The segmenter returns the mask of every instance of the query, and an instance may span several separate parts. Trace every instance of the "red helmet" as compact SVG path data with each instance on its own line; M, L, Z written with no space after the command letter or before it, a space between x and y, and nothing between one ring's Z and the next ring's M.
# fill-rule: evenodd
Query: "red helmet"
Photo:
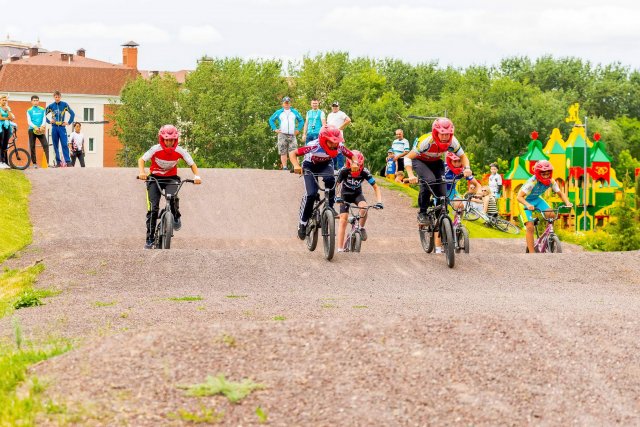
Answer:
M158 132L158 140L160 144L164 150L175 150L176 146L178 145L178 141L180 134L177 128L173 125L168 124L161 127ZM172 147L167 147L164 141L168 139L176 140Z
M464 168L463 165L458 166L460 167L455 167L453 164L454 161L456 161L460 160L460 157L455 154L451 152L447 152L445 159L447 167L449 168L449 170L453 172L456 176L462 173Z
M351 174L354 178L359 176L363 170L364 168L364 163L365 159L363 154L360 152L356 150L352 150L352 152L354 156L355 157L359 167L358 171L355 172L351 171ZM351 159L347 158L346 161L346 168L351 169L352 162Z
M326 126L321 129L319 136L319 144L331 158L335 158L338 154L338 149L330 149L327 145L327 141L338 143L343 142L342 132L338 128L331 126Z
M438 118L433 122L432 127L432 136L441 151L446 151L449 147L453 139L454 130L454 126L451 120L447 118ZM440 140L440 136L445 134L452 135L448 142L445 143Z
M536 163L534 167L534 174L537 180L545 186L549 186L551 182L551 177L545 179L541 176L541 172L545 172L548 171L553 172L553 165L549 161L545 160L541 160Z

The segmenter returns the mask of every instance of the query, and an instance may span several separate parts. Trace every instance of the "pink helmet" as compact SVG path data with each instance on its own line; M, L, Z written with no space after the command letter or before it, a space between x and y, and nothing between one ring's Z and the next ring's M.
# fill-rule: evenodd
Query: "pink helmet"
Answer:
M363 170L364 168L364 163L365 159L363 154L360 152L356 150L352 150L352 152L357 161L359 167L358 171L355 172L351 171L351 174L354 178L359 176ZM346 161L346 168L351 169L352 162L351 159L347 158Z
M537 180L545 186L549 186L551 182L551 177L547 178L543 178L540 173L548 171L553 172L553 165L549 161L545 160L541 160L536 163L534 167L534 174Z
M161 127L158 132L158 140L163 149L168 150L174 150L178 144L178 140L180 136L180 133L177 128L173 125L168 124ZM174 140L176 141L172 147L167 147L164 142L164 141L168 139Z
M327 140L335 143L339 143L343 141L343 138L341 132L338 128L331 126L324 126L321 130L319 134L319 144L331 158L335 158L338 153L337 147L336 149L330 149L327 145Z
M453 165L453 161L457 161L461 158L455 154L451 152L447 152L445 159L447 166L454 174L454 175L458 175L462 173L464 167L461 165L457 167Z
M447 118L438 118L433 122L432 127L432 136L441 151L446 151L450 145L452 141L454 132L454 126L451 120ZM440 136L445 134L452 135L448 142L444 143L440 140Z

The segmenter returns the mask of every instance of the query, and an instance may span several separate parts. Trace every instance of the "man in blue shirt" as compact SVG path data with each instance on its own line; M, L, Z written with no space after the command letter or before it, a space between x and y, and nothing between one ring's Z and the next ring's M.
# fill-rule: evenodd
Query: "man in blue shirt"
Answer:
M61 100L61 92L55 91L53 95L55 101L48 106L45 113L45 117L51 113L51 116L46 118L47 123L51 123L52 127L51 137L56 159L56 166L60 167L64 167L71 162L69 154L66 126L74 122L75 114L68 104ZM59 142L61 145L62 153L64 158L61 162L58 147ZM69 115L69 121L65 120L67 112Z
M27 111L28 134L31 157L34 168L38 168L36 157L36 139L39 140L45 156L47 163L49 163L49 145L45 135L46 131L46 110L39 105L39 98L36 94L31 97L32 108L31 106Z
M291 107L291 99L285 96L282 100L282 108L278 109L269 119L269 124L272 130L278 134L278 149L280 156L283 170L287 170L287 161L289 152L297 148L297 142L296 137L303 128L304 120L298 111Z
M312 109L306 113L306 118L303 130L303 140L307 143L314 140L318 138L319 133L322 127L326 125L326 120L325 113L319 109L319 101L314 98L311 102Z

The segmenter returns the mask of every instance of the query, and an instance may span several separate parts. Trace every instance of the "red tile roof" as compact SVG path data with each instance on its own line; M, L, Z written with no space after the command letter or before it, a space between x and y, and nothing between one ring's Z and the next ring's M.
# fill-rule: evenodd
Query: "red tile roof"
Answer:
M33 57L25 58L12 62L3 64L0 69L0 92L51 92L58 90L65 94L119 95L126 82L130 79L135 79L138 75L138 71L120 64L113 64L75 55L71 61L62 61L61 56L62 52L54 51Z

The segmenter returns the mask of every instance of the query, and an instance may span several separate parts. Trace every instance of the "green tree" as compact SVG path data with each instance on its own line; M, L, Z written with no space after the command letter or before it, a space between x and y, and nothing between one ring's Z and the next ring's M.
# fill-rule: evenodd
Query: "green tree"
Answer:
M637 219L637 213L630 203L630 199L623 193L622 198L613 210L615 216L607 230L610 234L612 238L607 249L614 251L627 251L640 249L640 223ZM631 181L627 177L625 184L625 188L631 185Z
M617 175L622 181L626 177L633 178L635 173L635 169L640 167L640 161L631 156L629 150L623 150L619 155L616 170ZM630 186L633 184L629 181L628 186Z

